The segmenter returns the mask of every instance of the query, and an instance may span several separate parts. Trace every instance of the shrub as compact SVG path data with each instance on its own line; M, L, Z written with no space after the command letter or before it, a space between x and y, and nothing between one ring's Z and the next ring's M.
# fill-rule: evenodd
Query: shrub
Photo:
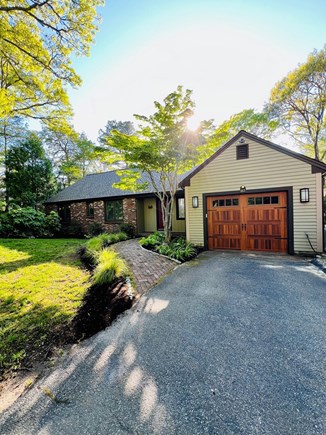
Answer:
M194 245L188 242L182 237L174 240L168 244L164 243L164 233L155 233L146 238L142 238L140 241L141 246L145 247L161 254L177 260L183 262L189 260L197 255L197 251Z
M0 213L0 236L2 237L6 237L10 236L13 230L12 224L10 219L9 217L9 213L3 213Z
M9 212L0 214L0 235L7 237L13 236L14 237L34 237L51 236L60 229L60 218L53 210L48 216L44 213L29 207L24 208L18 207L10 210Z
M170 256L171 254L171 250L170 246L166 244L162 244L162 245L156 247L156 251L161 254L163 255Z
M175 240L170 244L170 252L169 256L182 262L189 260L197 255L197 251L193 244L187 242L184 238L180 238Z
M110 237L109 239L111 244L116 243L120 241L119 238L118 234L116 233L112 233L111 235L110 233Z
M105 231L103 227L100 223L96 222L93 222L93 223L89 225L88 230L88 234L91 236L97 236L101 234Z
M128 236L126 233L121 231L121 232L115 234L111 234L117 236L118 240L118 242L124 241L128 240L129 237Z
M136 229L134 225L130 223L124 223L120 225L120 231L124 233L129 237L127 238L134 238L136 233Z
M141 246L152 249L158 246L162 245L163 241L164 243L165 236L163 232L155 232L155 233L147 237L145 237L141 238L139 244L140 242Z
M60 235L65 237L80 238L84 237L84 232L82 227L79 223L75 221L70 221L72 222L68 225L64 225L61 230L60 233Z
M61 228L61 224L59 215L56 212L52 211L45 217L46 225L46 230L49 236L57 233L59 232Z
M98 286L107 285L111 284L116 278L124 277L128 274L128 269L127 265L124 260L119 257L117 253L112 250L106 249L101 251L98 257L98 264L94 272L93 277L93 283Z

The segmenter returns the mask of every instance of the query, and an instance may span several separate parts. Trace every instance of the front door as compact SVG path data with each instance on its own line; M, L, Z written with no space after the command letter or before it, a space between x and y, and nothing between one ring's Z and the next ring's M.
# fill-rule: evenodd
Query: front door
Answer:
M207 197L207 204L208 242L208 249L252 250L256 251L287 252L288 248L287 215L287 192L279 192L267 193L260 194L248 194L221 196Z

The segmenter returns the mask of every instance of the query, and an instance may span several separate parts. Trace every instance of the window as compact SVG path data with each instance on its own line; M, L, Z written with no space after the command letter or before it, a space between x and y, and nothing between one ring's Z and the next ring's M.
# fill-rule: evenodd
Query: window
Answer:
M105 206L105 221L108 222L122 222L123 220L123 204L122 200L116 200L114 201L106 201Z
M249 148L248 144L243 144L245 145L238 145L236 148L236 158L237 160L244 159L248 159L249 157Z
M58 207L58 214L63 224L64 223L70 223L71 221L71 216L70 205L63 205Z
M185 219L185 202L184 198L177 198L176 201L176 216L178 220L182 220Z
M247 201L248 205L259 205L274 204L278 204L279 202L279 197L277 196L271 196L266 197L249 197Z
M225 199L214 200L212 203L212 205L214 208L218 207L222 207L227 206L225 207L234 206L238 206L239 204L239 200L238 198L234 198L232 199Z
M88 218L94 218L94 203L92 202L88 202L90 203L86 203L86 213Z

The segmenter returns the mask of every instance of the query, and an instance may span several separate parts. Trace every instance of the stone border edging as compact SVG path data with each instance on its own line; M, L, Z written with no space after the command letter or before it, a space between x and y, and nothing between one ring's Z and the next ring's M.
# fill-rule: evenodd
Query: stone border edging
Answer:
M182 262L178 260L167 256L151 250L149 249L144 248L144 247L139 244L140 248L147 252L149 252L153 254L158 256L163 257L174 262L178 264L182 264Z

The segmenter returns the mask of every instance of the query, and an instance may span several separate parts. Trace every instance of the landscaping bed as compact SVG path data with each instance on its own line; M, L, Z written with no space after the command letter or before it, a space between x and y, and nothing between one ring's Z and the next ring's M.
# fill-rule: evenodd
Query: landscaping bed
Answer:
M197 255L198 251L196 247L192 244L186 241L184 237L179 237L174 239L168 243L165 242L165 236L163 232L156 232L146 237L141 238L139 242L142 247L153 251L160 254L168 257L172 259L180 261L182 263L188 261L192 259Z
M55 349L90 336L109 325L116 316L132 306L132 297L127 277L129 273L124 262L108 248L110 244L127 238L125 234L120 236L112 235L102 235L102 240L106 240L106 246L98 245L96 249L85 248L96 244L92 238L88 241L72 239L0 239L0 379L7 373L17 370L29 370L38 362L49 358ZM88 259L88 269L84 268L80 256L82 252Z

